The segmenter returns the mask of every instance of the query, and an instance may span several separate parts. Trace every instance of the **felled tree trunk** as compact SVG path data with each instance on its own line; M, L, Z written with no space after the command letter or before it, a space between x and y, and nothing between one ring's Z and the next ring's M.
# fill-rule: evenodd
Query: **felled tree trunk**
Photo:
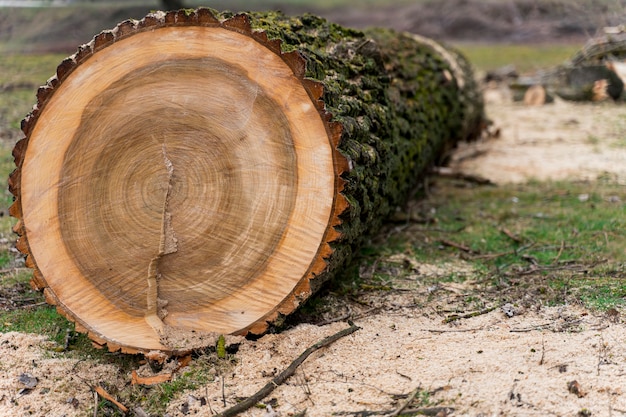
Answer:
M10 188L17 200L10 210L17 219L18 246L34 271L34 286L44 290L47 300L97 343L122 352L162 351L175 354L213 343L215 334L261 333L280 316L291 312L347 263L358 246L408 194L424 169L458 141L476 136L482 125L482 103L466 62L455 53L423 38L382 29L365 33L337 26L315 16L287 17L276 13L218 14L208 9L151 14L140 21L126 21L101 34L59 65L56 76L38 91L38 104L22 124L26 137L15 146L16 171L10 177Z

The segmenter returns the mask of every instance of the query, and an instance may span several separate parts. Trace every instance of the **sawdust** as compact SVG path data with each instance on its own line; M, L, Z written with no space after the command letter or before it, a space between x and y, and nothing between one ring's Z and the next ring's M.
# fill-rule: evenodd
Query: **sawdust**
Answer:
M488 89L485 94L487 115L494 123L492 131L499 130L499 136L461 146L453 156L452 167L465 173L484 177L497 184L526 182L530 180L594 180L606 173L621 182L626 182L626 106L611 102L595 103L577 103L556 99L554 103L541 106L525 106L511 101L509 92L501 87Z
M87 410L93 409L94 399L91 388L100 382L116 386L125 386L125 375L120 375L116 366L103 364L91 360L67 359L65 355L54 351L50 342L44 336L12 332L0 334L0 416L5 417L25 416L68 417L81 417L87 415ZM37 379L36 387L28 389L18 380L21 374L28 374Z
M611 411L626 410L626 353L623 348L626 332L621 324L612 324L605 318L592 316L575 307L553 307L509 318L499 310L454 324L443 325L440 317L416 309L373 315L357 322L362 329L310 357L286 384L279 386L267 400L275 399L273 409L283 416L293 415L306 409L306 415L312 417L367 410L393 410L401 398L419 386L428 393L431 406L444 405L455 409L454 415L575 415L585 408L595 416L610 415ZM302 351L317 341L347 326L344 322L325 326L301 325L280 335L267 335L258 341L243 344L238 354L241 362L226 379L225 398L230 407L236 398L249 396L268 382L270 376L283 369ZM190 407L197 416L209 416L223 409L221 381L218 379L190 395L204 399L212 405ZM171 416L182 416L181 405L188 400L186 395L169 405L168 412ZM577 380L586 395L580 398L568 391L568 382ZM248 416L265 416L270 413L256 408L241 415Z

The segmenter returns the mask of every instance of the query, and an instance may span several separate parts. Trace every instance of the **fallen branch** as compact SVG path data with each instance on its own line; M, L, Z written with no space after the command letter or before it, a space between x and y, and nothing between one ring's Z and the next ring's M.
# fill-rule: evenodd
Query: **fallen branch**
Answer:
M307 349L284 370L256 393L230 408L219 413L216 417L227 417L234 416L254 406L268 395L277 387L282 384L290 377L294 374L297 369L311 354L320 349L327 346L344 337L355 332L361 328L351 323L351 326L336 333L316 343Z

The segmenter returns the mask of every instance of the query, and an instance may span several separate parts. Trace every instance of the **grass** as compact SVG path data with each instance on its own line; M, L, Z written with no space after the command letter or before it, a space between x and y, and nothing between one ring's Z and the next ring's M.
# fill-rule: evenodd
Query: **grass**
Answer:
M0 314L0 332L17 331L25 333L31 333L49 336L52 340L60 344L63 343L63 339L66 329L70 327L67 321L57 313L55 308L47 306L36 308L15 310Z
M36 93L38 86L42 85L55 73L57 65L62 61L65 55L58 54L36 55L23 55L12 54L3 56L0 63L0 134L8 135L11 142L15 141L19 135L20 122L32 108L36 101ZM2 168L8 160L12 163L8 149L1 149L2 153Z
M626 304L626 283L623 260L626 253L626 220L625 215L626 189L620 184L607 179L591 182L532 182L522 185L500 186L469 186L464 182L436 179L429 197L413 201L410 207L412 220L388 225L386 231L361 251L360 268L355 268L349 280L352 290L397 289L402 280L419 279L420 285L425 286L448 282L463 282L469 279L491 283L487 292L477 293L478 298L513 301L529 296L539 304L581 303L592 309L604 310ZM429 278L418 270L425 264L440 265L445 272Z
M581 47L579 44L572 45L556 44L518 45L496 44L460 43L452 45L463 53L478 70L485 71L494 70L509 65L513 65L519 73L525 73L541 70L549 69L562 64L574 55Z

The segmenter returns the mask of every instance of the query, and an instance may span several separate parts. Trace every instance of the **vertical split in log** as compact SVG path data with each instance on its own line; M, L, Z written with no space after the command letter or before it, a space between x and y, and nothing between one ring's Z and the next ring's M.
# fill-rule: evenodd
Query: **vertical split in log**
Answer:
M155 258L150 262L148 270L146 320L157 333L162 334L164 330L163 320L167 314L166 308L167 300L159 299L159 280L161 277L159 270L159 261L166 255L177 252L177 240L172 225L171 213L169 211L170 197L172 189L172 180L174 169L172 162L168 157L165 143L162 143L162 149L164 164L167 171L167 181L163 205L161 237L159 245L159 252Z
M453 51L418 36L381 29L364 32L344 28L314 16L288 17L278 13L221 14L205 9L150 14L140 21L127 21L95 37L59 66L56 76L38 91L38 103L22 124L26 137L15 146L16 171L10 177L10 188L16 199L10 213L18 218L19 247L35 271L35 283L62 312L99 343L128 352L159 350L174 353L209 345L214 334L261 333L281 315L288 314L348 262L365 237L376 231L388 214L407 198L423 170L456 143L478 134L482 121L482 103L467 62Z

